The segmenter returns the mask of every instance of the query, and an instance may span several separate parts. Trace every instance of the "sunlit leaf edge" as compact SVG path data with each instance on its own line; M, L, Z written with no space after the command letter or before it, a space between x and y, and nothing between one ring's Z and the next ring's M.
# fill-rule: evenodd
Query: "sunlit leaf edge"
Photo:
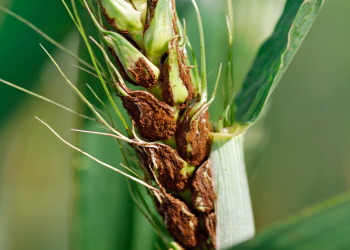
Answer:
M303 41L311 27L325 0L288 0L283 13L275 28L274 32L271 36L261 47L251 69L248 74L242 88L235 101L236 108L235 117L237 122L242 126L249 126L254 124L259 117L268 98L281 78Z

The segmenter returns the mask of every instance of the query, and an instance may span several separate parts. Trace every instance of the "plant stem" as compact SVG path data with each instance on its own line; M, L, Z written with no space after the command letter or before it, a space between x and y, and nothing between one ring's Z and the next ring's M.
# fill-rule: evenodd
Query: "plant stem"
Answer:
M217 250L227 249L254 237L255 229L249 189L244 160L244 133L235 137L218 138L214 136L210 161L214 191L217 197L215 202L216 224L216 240Z

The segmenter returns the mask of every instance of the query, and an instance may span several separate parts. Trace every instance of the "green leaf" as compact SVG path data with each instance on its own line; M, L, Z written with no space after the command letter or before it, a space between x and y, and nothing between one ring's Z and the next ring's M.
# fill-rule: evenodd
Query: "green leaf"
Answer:
M237 122L244 126L250 126L256 122L269 96L272 92L281 78L304 39L315 19L324 1L325 0L287 0L283 14L278 22L272 35L262 46L259 51L256 59L243 84L242 90L237 97L236 104L237 109L235 115Z
M255 238L231 249L231 250L254 249L267 249L271 250L278 249L290 250L301 249L350 249L350 192L310 208L304 209L300 213L272 226L258 234Z

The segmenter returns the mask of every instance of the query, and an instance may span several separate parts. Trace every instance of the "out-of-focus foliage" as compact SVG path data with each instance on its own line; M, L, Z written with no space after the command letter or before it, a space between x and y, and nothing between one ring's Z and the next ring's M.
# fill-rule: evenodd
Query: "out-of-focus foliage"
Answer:
M80 127L82 123L68 113L0 84L0 195L0 249L68 249L68 222L72 213L73 195L86 194L96 198L100 205L107 204L104 211L97 211L91 221L85 221L87 232L95 237L96 243L109 245L99 245L100 249L154 249L155 238L150 227L137 210L131 201L124 178L72 152L34 119L34 115L44 119L67 139L100 159L117 166L121 161L117 146L110 138L102 138L96 135L83 135L80 139L68 129ZM350 22L350 2L345 0L326 2L312 29L274 94L269 111L247 134L247 163L256 223L258 230L277 220L306 206L320 202L350 188L349 128L350 122L348 115L350 84L349 62ZM33 89L71 107L79 109L80 104L76 105L71 91L55 70L45 74L47 58L37 43L42 43L51 51L52 46L26 26L0 12L0 77L24 87ZM261 44L270 34L284 6L285 0L234 0L236 23L234 68L236 89L238 90ZM219 64L227 59L227 31L225 19L226 1L204 1L197 1L203 17L208 61L209 91L213 86ZM1 5L11 6L11 10L31 21L57 40L63 41L74 27L60 1L24 0L2 1ZM199 56L198 31L193 9L189 1L178 0L179 16L186 18L189 37ZM70 57L53 54L67 74L71 70L71 80L77 72L68 65L75 62ZM70 166L91 170L91 175L73 176ZM77 193L75 182L77 179L89 181L89 186ZM217 120L221 101L211 107L212 118ZM94 200L81 200L82 211L88 211ZM99 219L104 213L110 213L110 221ZM95 90L99 88L98 81L88 81ZM100 232L102 225L108 225L108 232ZM91 124L87 123L83 128L94 129ZM72 40L70 47L76 48Z
M232 248L231 250L242 250L265 249L274 250L283 249L287 250L302 249L308 250L313 249L348 249L350 245L350 239L348 236L350 232L350 194L347 193L318 205L305 209L296 215L290 217L266 229L257 235L254 239Z
M23 24L8 16L4 13L0 11L0 59L0 74L2 79L6 79L11 82L15 82L25 88L31 88L35 85L40 74L40 70L47 57L42 51L38 43L42 43L50 52L54 46L44 40L37 34ZM14 12L33 23L58 41L62 41L72 29L73 25L69 19L68 15L60 1L51 1L33 0L29 1L11 0L1 0L0 4L10 8ZM0 113L0 128L5 118L9 117L14 109L18 107L22 99L29 98L25 94L1 84L0 89L1 96L0 101L1 112Z
M68 249L68 228L71 205L69 195L72 193L70 179L73 152L59 141L47 139L53 134L39 126L34 116L38 116L54 125L58 132L68 140L74 140L74 135L69 129L75 126L76 116L41 100L33 98L26 98L20 103L22 104L10 118L4 123L0 132L0 162L1 166L0 185L0 230L1 234L0 249L58 249ZM36 87L35 91L52 99L57 100L72 108L76 108L76 98L69 88L62 82L59 74L50 62L46 61L40 69L40 75L35 82L40 86ZM54 55L58 62L62 64L66 73L74 82L77 78L77 70L71 67L67 62L77 63L65 54L55 52ZM71 34L62 42L76 52L78 48L78 34ZM2 95L11 87L6 87ZM12 98L16 100L15 94Z

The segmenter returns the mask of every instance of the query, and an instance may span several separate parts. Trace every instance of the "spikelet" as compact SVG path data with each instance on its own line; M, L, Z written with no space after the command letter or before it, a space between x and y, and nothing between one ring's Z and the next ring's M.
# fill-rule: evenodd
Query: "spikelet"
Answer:
M191 78L190 73L186 65L185 60L185 56L183 52L179 47L178 36L169 42L168 57L163 67L162 89L163 91L162 96L164 101L168 104L172 106L176 106L180 109L187 108L188 102L192 100L194 95L194 89L191 83Z
M138 5L140 9L140 11L136 9L131 3L124 0L99 0L105 17L108 23L116 30L122 33L130 33L137 43L141 45L143 34L144 24L142 21L145 15L142 11L144 11L144 4L148 3L145 1L138 1L143 2Z
M195 165L199 165L208 158L210 152L211 144L210 131L209 116L209 112L206 110L203 111L197 104L188 108L185 112L181 120L178 125L176 135L176 140L178 148L179 155L185 160L191 164Z
M190 185L191 177L196 167L190 165L183 160L178 154L175 150L168 146L163 144L156 143L151 145L154 147L144 147L143 150L146 154L147 162L148 167L154 172L156 177L161 185L165 188L175 192L179 192L185 189Z
M105 35L104 38L108 46L111 50L113 54L116 61L120 63L119 67L122 68L127 75L130 82L148 89L156 85L160 74L160 70L143 55L136 47L132 45L129 41L119 34L114 32L104 32Z
M187 205L182 201L163 191L162 199L158 207L159 212L165 220L165 224L167 228L170 233L175 239L181 245L185 247L195 247L200 241L201 235L198 234L198 228L199 224L198 219L191 211Z
M198 211L202 213L207 214L214 210L214 198L215 196L213 191L213 187L212 183L210 166L208 161L206 161L198 168L195 174L191 185L192 191L192 203L194 208Z

